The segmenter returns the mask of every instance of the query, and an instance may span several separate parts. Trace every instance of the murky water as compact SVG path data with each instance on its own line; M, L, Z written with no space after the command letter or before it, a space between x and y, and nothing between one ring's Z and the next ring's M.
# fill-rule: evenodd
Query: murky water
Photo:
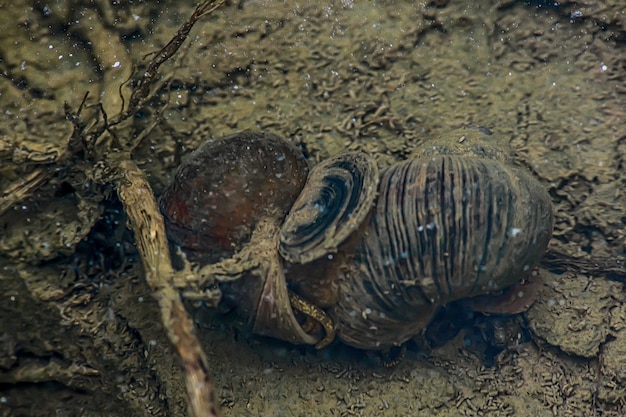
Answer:
M291 139L313 163L346 150L362 150L374 156L381 167L406 158L418 144L466 124L483 125L514 148L516 162L529 168L552 195L556 220L551 249L580 259L623 259L626 255L626 180L623 174L626 152L626 15L619 1L598 5L500 1L472 2L286 2L249 1L233 4L200 21L179 53L162 67L158 92L131 121L115 128L109 138L95 145L97 149L115 149L115 140L139 138L133 156L159 196L179 161L208 136L219 137L241 130L265 130ZM186 407L178 365L159 324L157 307L148 291L120 205L110 187L84 188L91 178L83 177L80 162L61 163L72 129L62 105L75 112L87 91L85 120L116 116L133 86L128 80L147 54L163 46L192 11L193 4L126 4L59 1L47 4L0 5L0 118L0 286L0 415L80 415L181 415ZM450 310L428 334L430 346L422 340L410 343L406 358L392 369L381 366L380 357L336 344L320 352L251 336L214 317L205 309L195 310L224 415L516 415L623 415L626 380L626 309L622 285L600 274L543 270L539 299L528 312L511 318L468 316L467 310Z

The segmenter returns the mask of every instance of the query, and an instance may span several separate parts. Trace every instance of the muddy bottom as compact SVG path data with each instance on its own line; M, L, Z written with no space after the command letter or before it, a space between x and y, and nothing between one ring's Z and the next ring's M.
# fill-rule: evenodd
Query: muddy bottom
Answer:
M626 112L626 16L619 0L595 5L573 1L560 3L500 1L460 2L299 2L244 1L226 5L197 24L184 47L161 68L155 96L128 122L112 130L106 142L93 144L114 152L120 137L134 137L133 159L145 171L158 198L182 159L209 137L217 138L243 130L264 130L290 139L312 163L349 149L371 153L381 168L406 158L418 144L467 124L483 126L514 147L516 163L528 167L551 194L556 226L549 250L590 263L626 258ZM79 165L59 162L72 131L63 103L76 110L88 91L83 111L98 120L116 114L128 103L119 97L137 86L130 80L135 68L146 63L145 55L164 46L193 10L194 4L99 4L72 0L18 7L0 4L0 198L0 416L186 416L185 390L178 359L163 331L158 308L148 286L123 209L111 185L95 185L107 172L81 170ZM542 283L536 303L526 312L511 316L474 314L460 304L447 305L424 334L408 342L405 356L393 350L391 358L336 343L320 351L251 335L232 313L218 312L199 301L186 300L204 346L222 414L236 416L411 416L620 416L626 414L626 300L619 270L585 270L565 262L539 268Z

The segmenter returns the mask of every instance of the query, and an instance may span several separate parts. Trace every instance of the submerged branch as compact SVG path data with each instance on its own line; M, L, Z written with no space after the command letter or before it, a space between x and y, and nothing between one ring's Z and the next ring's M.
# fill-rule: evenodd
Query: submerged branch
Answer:
M161 318L168 337L175 347L182 361L185 381L189 398L189 407L192 415L198 417L218 416L213 386L210 380L207 361L195 332L193 322L186 311L178 292L173 286L176 273L172 266L163 219L149 184L145 176L135 163L129 160L122 160L117 165L119 175L115 185L129 219L129 223L134 233L146 276L146 280L153 294L158 301L161 312Z
M567 270L579 273L596 276L608 276L610 279L626 283L626 260L620 257L587 259L574 257L558 250L551 248L548 251L540 263L548 268L560 270Z
M122 145L125 149L118 154L118 158L108 159L107 163L114 173L114 183L133 230L146 275L146 280L160 307L162 321L168 337L181 359L188 398L188 404L191 415L197 417L212 417L218 415L214 388L209 376L208 362L195 333L193 322L186 310L174 285L176 273L173 269L163 219L150 186L144 174L131 159L132 144L130 139ZM154 83L160 66L175 54L186 39L195 23L202 17L212 12L224 3L224 0L217 1L213 0L199 5L166 46L159 51L149 64L147 69L131 96L128 109L119 115L110 123L103 123L95 135L99 137L112 126L132 117L151 97L151 87Z
M198 20L208 15L224 4L226 0L209 0L198 5L190 17L179 29L169 42L159 51L155 55L138 81L132 92L127 109L112 117L108 117L100 106L101 121L94 122L83 116L83 110L88 107L86 93L78 109L73 112L67 103L64 108L66 118L73 126L73 131L63 152L54 163L37 168L37 181L16 182L5 190L0 190L0 215L29 196L33 194L50 179L59 167L68 167L76 169L76 164L80 164L79 170L87 169L87 165L81 162L94 163L108 154L109 148L98 154L95 148L97 141L110 131L111 127L119 125L134 116L155 94L154 86L160 67L177 52L189 35L190 31ZM120 144L123 151L130 152L133 145L128 137L128 143Z
M132 159L133 141L130 137L120 141L117 134L110 129L132 118L154 96L159 68L179 50L196 22L222 5L226 0L208 0L199 5L166 46L161 49L148 64L147 68L132 92L127 109L109 118L100 104L86 106L87 95L77 110L73 112L66 104L65 109L66 117L74 126L65 151L50 168L39 170L21 187L15 187L2 195L4 201L12 204L34 192L50 178L52 172L61 165L75 171L93 172L98 164L105 176L90 176L97 182L114 184L128 217L130 226L133 231L144 269L146 281L158 303L165 332L181 358L190 414L195 417L212 417L218 415L215 393L209 375L208 363L195 332L194 325L181 300L179 291L175 287L177 272L173 269L163 220L151 188L144 174ZM84 108L96 108L97 113L88 117L83 115ZM103 141L107 134L112 136L113 142ZM8 204L2 204L0 209L5 210Z
M172 39L155 56L149 63L144 75L139 81L131 96L128 108L125 112L120 115L120 122L136 113L139 108L143 105L149 96L150 88L156 77L160 66L175 54L186 39L195 23L201 18L211 13L225 3L225 0L215 0L205 2L197 7L190 17L179 29Z

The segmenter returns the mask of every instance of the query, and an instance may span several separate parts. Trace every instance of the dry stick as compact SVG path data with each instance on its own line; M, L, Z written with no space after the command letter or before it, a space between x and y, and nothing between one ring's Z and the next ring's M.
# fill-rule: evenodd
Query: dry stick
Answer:
M146 280L160 307L162 321L168 337L175 347L182 361L191 415L197 417L212 417L219 415L216 405L216 396L209 376L207 360L196 335L193 322L187 313L177 290L172 285L176 272L173 270L162 216L159 211L155 198L143 172L130 160L123 160L117 164L118 170L116 188L127 213L130 225L134 233L146 276Z
M196 336L192 321L185 309L178 292L173 286L176 274L172 267L163 220L152 192L144 174L130 158L131 145L130 140L124 151L105 161L114 172L114 182L134 233L146 276L146 280L159 305L163 323L168 337L181 357L189 402L190 414L195 417L213 417L218 415L215 393L209 377L207 360ZM162 64L174 55L187 38L194 24L202 17L212 12L223 4L225 0L210 0L200 4L171 40L152 60L131 96L128 108L114 118L88 127L81 119L80 114L86 100L86 95L77 112L73 113L66 104L66 117L74 126L65 154L60 160L60 164L78 160L94 160L93 148L100 137L112 127L132 117L151 96L150 89ZM35 190L49 178L51 170L45 170L32 176L26 186L13 188L2 195L6 208Z
M29 195L48 179L48 169L40 168L28 174L25 178L21 178L16 181L6 189L0 192L0 216L8 210Z

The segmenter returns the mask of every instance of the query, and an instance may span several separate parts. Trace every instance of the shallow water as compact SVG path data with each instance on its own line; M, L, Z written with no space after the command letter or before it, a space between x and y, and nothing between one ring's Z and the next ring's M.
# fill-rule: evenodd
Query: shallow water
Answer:
M164 85L138 116L114 132L121 137L142 137L133 155L159 196L176 165L207 136L220 137L244 129L269 131L293 140L313 163L348 149L370 152L382 167L407 157L416 145L466 124L486 126L498 139L512 143L517 163L528 166L553 197L556 221L551 248L581 259L625 258L626 182L623 172L626 149L626 16L618 1L595 6L574 2L557 5L540 2L365 2L286 2L249 1L227 6L197 24L184 48L161 69ZM319 352L248 335L202 309L194 309L224 415L516 415L623 415L626 380L626 309L622 286L601 274L541 270L544 281L537 303L526 313L511 318L469 317L464 309L438 321L428 348L420 341L410 344L406 358L393 368L382 367L378 356L336 345ZM180 415L186 407L177 361L159 325L157 309L146 286L120 206L109 188L79 189L86 179L63 169L37 191L16 201L0 218L0 286L0 409L3 415L50 415L53 408L63 415ZM0 108L0 187L2 199L40 168L56 164L73 129L64 115L63 102L75 110L88 90L88 105L100 101L108 116L118 113L122 102L117 92L146 54L162 47L192 10L193 4L121 4L60 1L19 7L0 4ZM501 330L510 333L501 340L494 335Z

